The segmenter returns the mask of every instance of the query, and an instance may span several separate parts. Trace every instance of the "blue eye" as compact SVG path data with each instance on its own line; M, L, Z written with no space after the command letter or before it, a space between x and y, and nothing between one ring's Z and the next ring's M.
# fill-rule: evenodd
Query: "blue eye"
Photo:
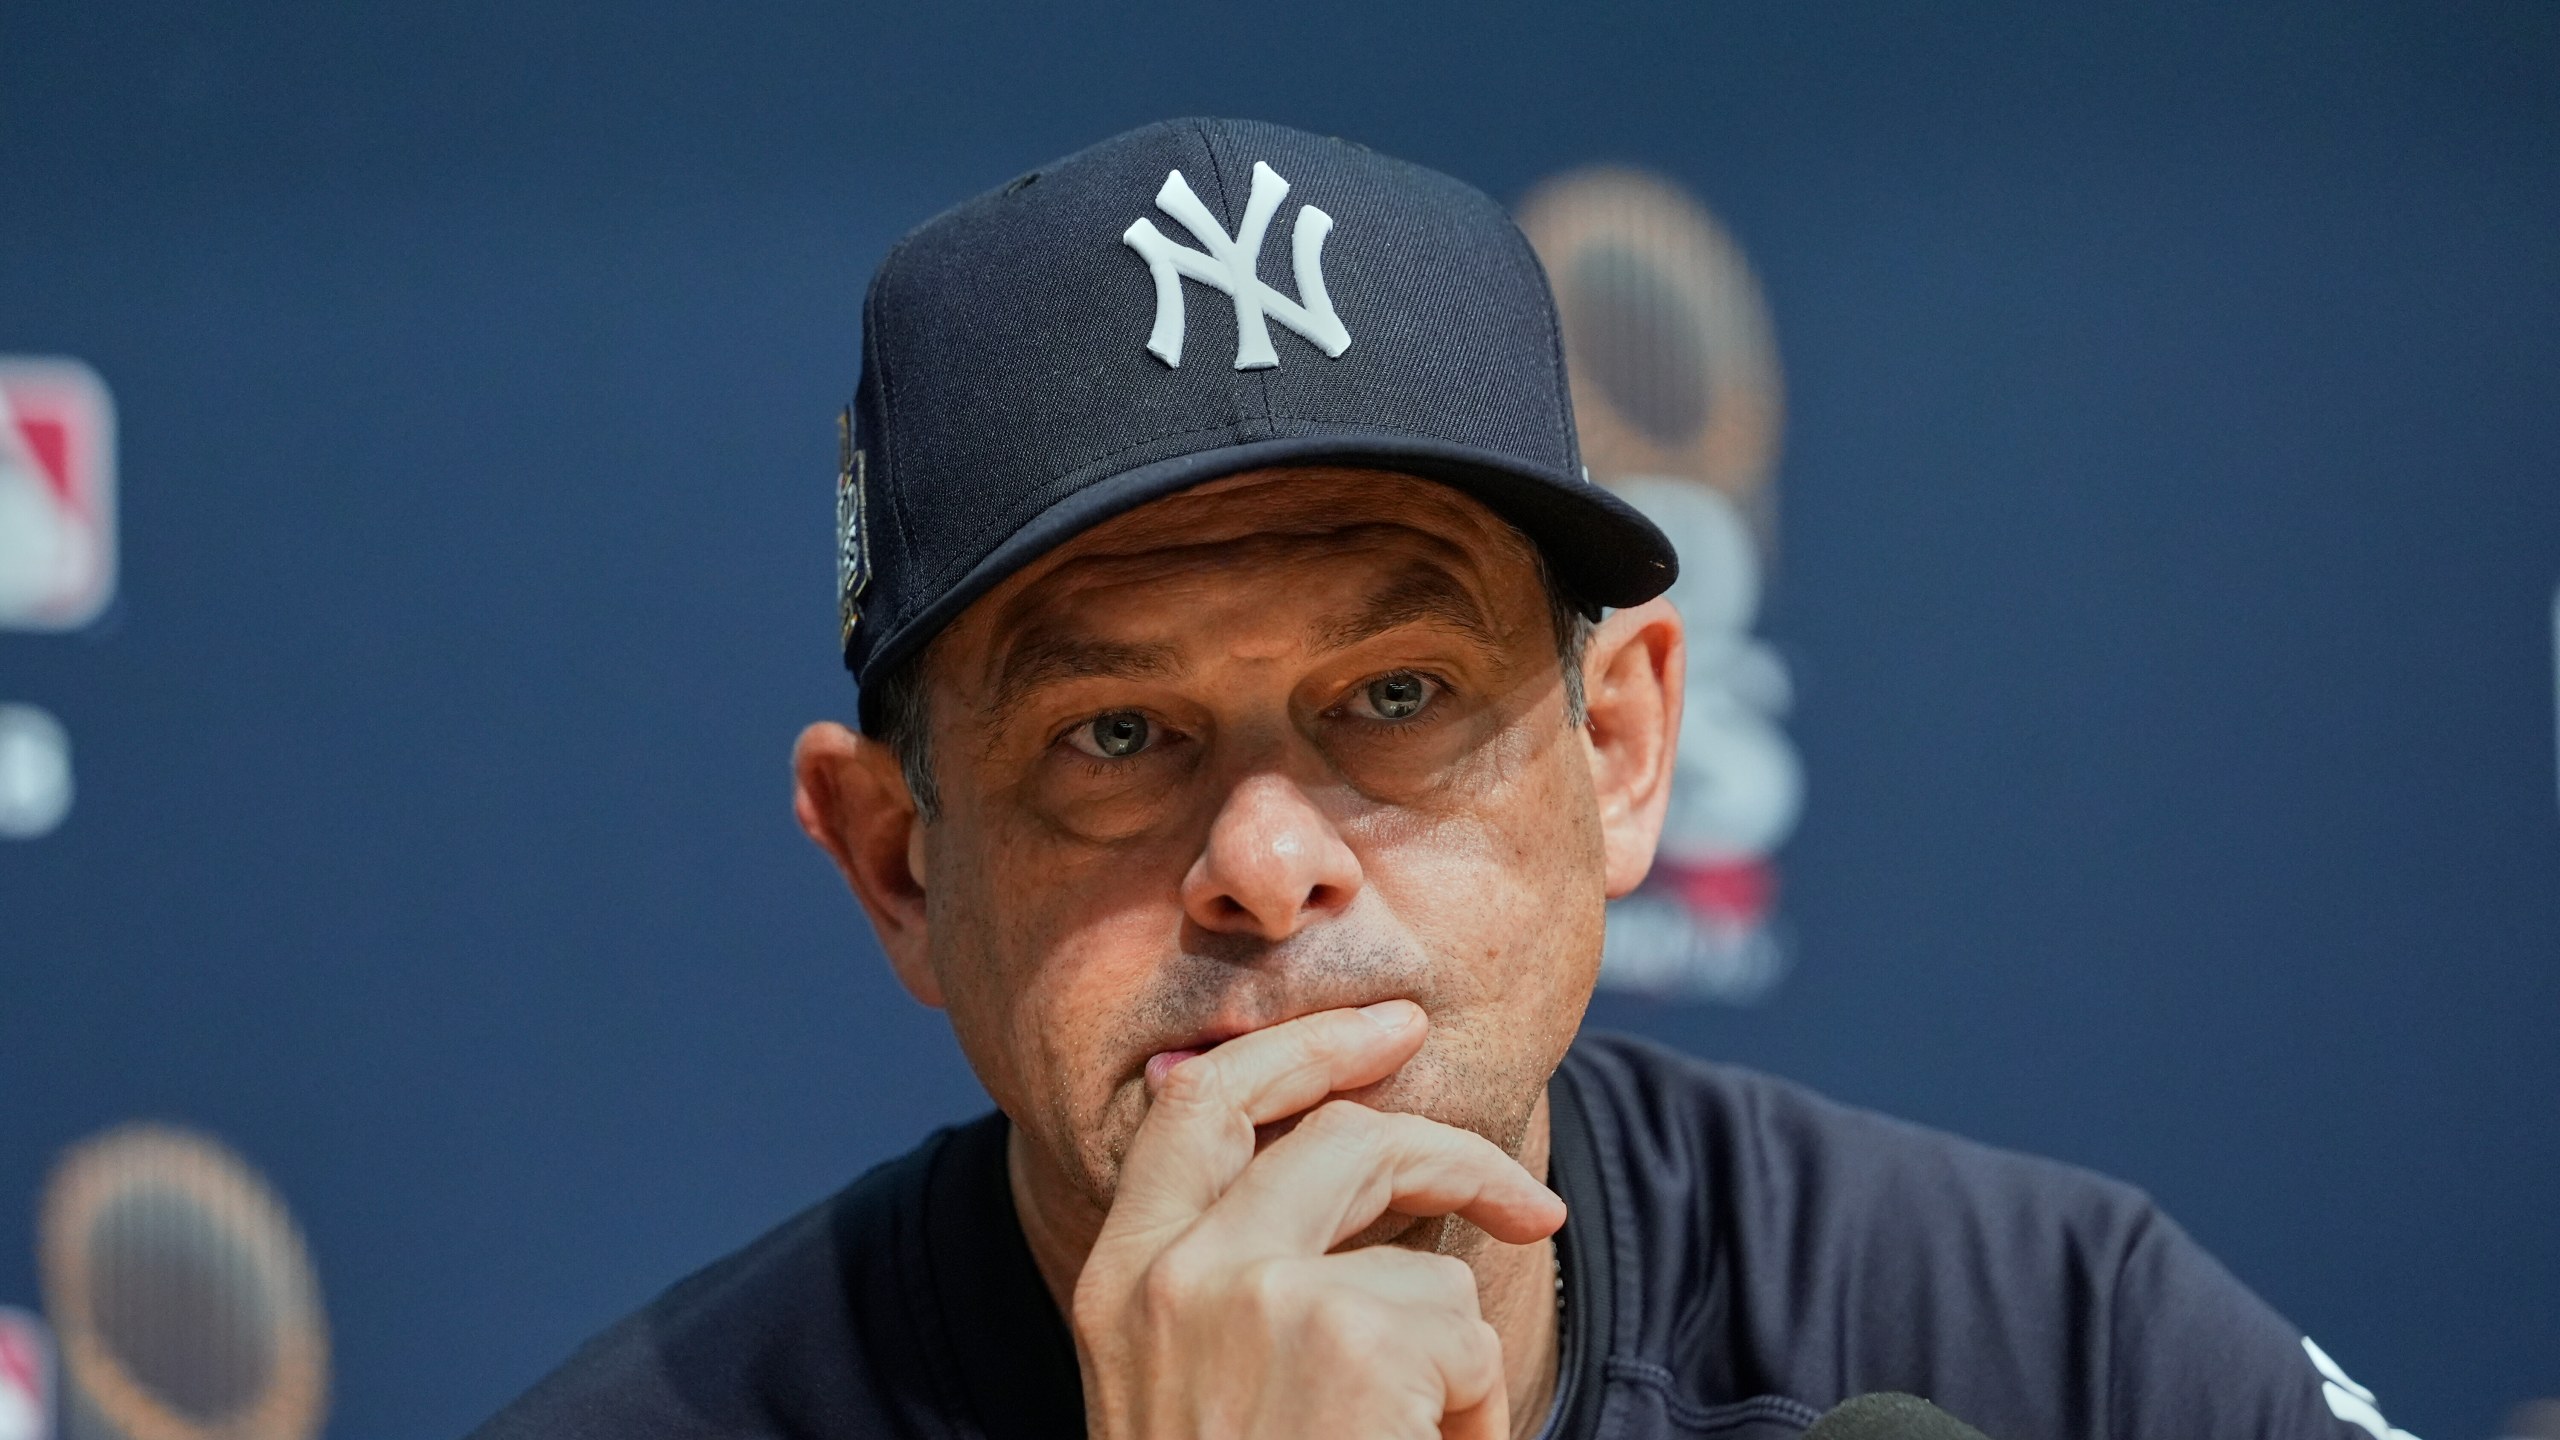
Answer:
M1430 684L1424 678L1411 672L1397 672L1369 682L1364 692L1369 708L1382 719L1399 720L1410 718L1422 709L1430 697Z
M1145 716L1135 711L1121 711L1100 716L1070 732L1069 741L1080 751L1103 758L1125 758L1144 751L1152 738L1152 727Z

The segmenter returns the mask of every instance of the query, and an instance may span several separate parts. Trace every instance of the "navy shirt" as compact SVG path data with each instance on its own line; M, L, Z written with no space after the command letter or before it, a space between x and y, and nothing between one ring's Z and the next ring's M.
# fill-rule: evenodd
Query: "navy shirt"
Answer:
M1558 1242L1566 1291L1558 1395L1548 1433L1562 1438L1791 1440L1840 1399L1877 1390L1924 1395L2000 1440L2365 1440L2388 1433L2358 1395L2317 1368L2316 1351L2136 1191L2080 1170L1975 1144L1827 1101L1790 1084L1618 1037L1578 1042L1551 1086L1552 1182L1571 1210ZM1009 1197L1002 1116L947 1130L690 1279L605 1333L477 1433L476 1440L802 1440L863 1436L987 1440L1080 1435L1083 1415L1073 1342L1031 1259Z

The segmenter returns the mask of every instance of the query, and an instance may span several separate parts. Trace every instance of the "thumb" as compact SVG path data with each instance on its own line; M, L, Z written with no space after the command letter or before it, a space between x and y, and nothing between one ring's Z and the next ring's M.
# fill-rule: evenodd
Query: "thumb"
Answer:
M1510 1440L1511 1431L1506 1386L1499 1385L1482 1401L1468 1409L1446 1413L1441 1422L1441 1440Z

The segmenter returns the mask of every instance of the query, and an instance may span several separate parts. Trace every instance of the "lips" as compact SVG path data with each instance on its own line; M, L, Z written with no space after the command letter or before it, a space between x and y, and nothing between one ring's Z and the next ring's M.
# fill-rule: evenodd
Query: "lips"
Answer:
M1200 1048L1181 1048L1158 1052L1151 1056L1145 1065L1145 1081L1150 1094L1158 1090L1171 1070L1183 1062L1207 1052Z
M1304 1004L1272 1012L1223 1015L1209 1028L1183 1038L1178 1045L1152 1053L1143 1066L1143 1081L1150 1097L1159 1092L1166 1078L1174 1068L1230 1040L1322 1010L1351 1008L1387 999L1410 998L1392 994L1361 998L1329 999L1329 1003Z
M1216 1048L1227 1041L1265 1027L1258 1025L1222 1025L1187 1038L1179 1045L1151 1054L1144 1068L1144 1079L1149 1095L1156 1093L1171 1070L1186 1061Z

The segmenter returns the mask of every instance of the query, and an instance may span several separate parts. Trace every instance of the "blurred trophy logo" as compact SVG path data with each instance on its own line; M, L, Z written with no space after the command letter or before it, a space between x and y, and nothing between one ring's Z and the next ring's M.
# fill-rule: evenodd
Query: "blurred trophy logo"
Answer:
M327 1335L317 1287L302 1238L280 1201L251 1167L217 1142L182 1129L136 1124L110 1131L69 1151L48 1182L42 1209L40 1246L47 1311L56 1331L62 1374L60 1410L64 1440L312 1440L327 1409Z
M0 1308L0 1440L49 1440L52 1435L50 1398L51 1352L43 1325L35 1317L17 1309Z
M1780 373L1764 298L1740 249L1700 203L1664 180L1624 168L1597 168L1561 175L1534 191L1520 221L1546 268L1557 299L1578 431L1591 478L1618 492L1663 527L1681 553L1681 577L1668 595L1688 626L1689 655L1674 789L1656 863L1643 888L1611 906L1600 984L1614 989L1748 1004L1782 980L1790 960L1776 917L1776 854L1800 815L1803 783L1799 759L1782 726L1792 698L1784 661L1753 633L1775 532L1774 470L1782 412Z
M106 387L87 366L65 359L0 357L0 629L55 631L78 629L97 617L112 597L116 572L115 475L113 409Z

